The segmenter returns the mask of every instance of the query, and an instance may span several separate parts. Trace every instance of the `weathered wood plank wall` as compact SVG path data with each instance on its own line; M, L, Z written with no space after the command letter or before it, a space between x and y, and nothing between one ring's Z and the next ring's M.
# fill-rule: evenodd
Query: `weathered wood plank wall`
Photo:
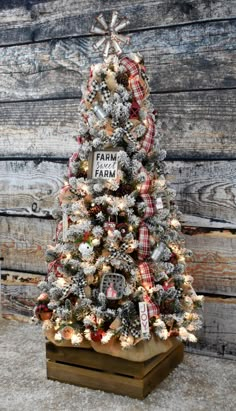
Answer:
M23 319L30 315L35 286L39 276L45 274L44 250L47 244L52 243L55 232L55 224L51 216L54 203L62 183L68 157L77 148L73 136L77 135L78 108L81 82L87 78L89 66L101 58L92 49L93 37L89 33L92 19L102 10L107 17L115 9L130 18L131 46L126 50L139 51L144 55L151 81L152 91L151 98L159 113L159 133L162 146L167 150L171 184L177 191L177 202L183 214L183 224L187 245L195 253L187 271L195 277L195 289L207 295L204 311L204 327L199 336L199 344L190 350L232 358L236 357L236 324L235 320L236 304L236 137L234 125L236 101L236 2L232 0L148 0L1 0L0 6L0 253L4 258L2 292L3 310L6 316Z

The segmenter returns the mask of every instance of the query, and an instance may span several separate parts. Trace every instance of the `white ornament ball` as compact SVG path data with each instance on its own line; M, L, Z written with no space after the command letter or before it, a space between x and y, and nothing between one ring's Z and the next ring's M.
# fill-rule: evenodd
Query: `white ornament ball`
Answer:
M87 258L91 257L91 256L93 252L93 248L89 243L85 242L84 242L80 244L79 249L80 253L81 253L83 258Z

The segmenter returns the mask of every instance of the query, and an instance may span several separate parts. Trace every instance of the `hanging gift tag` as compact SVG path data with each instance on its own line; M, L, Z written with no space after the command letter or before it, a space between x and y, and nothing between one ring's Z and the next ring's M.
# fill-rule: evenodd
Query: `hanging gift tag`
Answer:
M162 198L160 197L159 196L156 200L156 204L155 205L157 210L163 209L164 208Z
M63 229L63 241L67 241L67 237L68 223L68 217L67 213L64 212L63 215L62 223Z
M147 338L150 336L149 325L148 311L146 302L139 302L139 313L141 325L141 331L143 338Z

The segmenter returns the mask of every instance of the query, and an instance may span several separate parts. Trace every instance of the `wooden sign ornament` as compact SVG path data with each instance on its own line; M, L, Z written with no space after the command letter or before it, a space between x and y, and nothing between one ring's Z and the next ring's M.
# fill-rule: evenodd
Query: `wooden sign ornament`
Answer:
M110 149L108 150L95 150L90 154L89 161L88 177L96 179L116 179L118 171L118 149Z

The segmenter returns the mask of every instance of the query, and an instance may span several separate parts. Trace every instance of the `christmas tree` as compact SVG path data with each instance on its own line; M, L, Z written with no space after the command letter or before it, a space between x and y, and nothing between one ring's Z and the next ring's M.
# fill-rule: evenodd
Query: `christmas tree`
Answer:
M166 152L159 147L156 124L157 115L149 99L149 83L143 59L139 53L123 56L121 46L129 42L128 36L117 33L128 24L127 19L118 20L118 14L114 11L109 26L101 14L91 32L103 35L94 46L96 50L103 48L104 62L91 66L88 80L82 88L83 96L79 107L78 150L69 160L68 174L59 196L59 209L56 216L58 220L55 245L47 249L48 277L39 284L41 291L35 311L36 317L44 322L43 326L46 331L50 330L55 342L69 341L72 345L79 346L85 341L93 341L105 346L114 338L122 349L132 347L142 340L147 341L157 336L159 340L165 340L174 335L184 341L196 341L194 331L201 327L201 322L197 309L201 304L201 296L197 296L192 286L192 277L186 273L185 259L190 256L190 251L186 249L179 220L180 214L174 200L175 194L167 182L167 168L164 160Z

